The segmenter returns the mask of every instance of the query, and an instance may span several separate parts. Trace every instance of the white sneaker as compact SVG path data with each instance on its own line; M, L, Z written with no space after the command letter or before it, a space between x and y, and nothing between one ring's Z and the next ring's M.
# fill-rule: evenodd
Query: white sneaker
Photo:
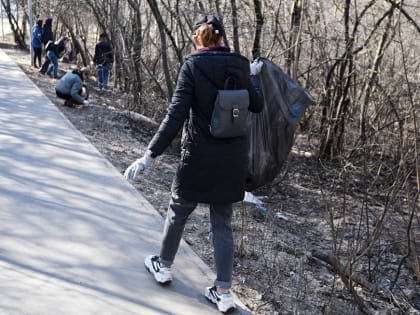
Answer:
M144 264L146 269L153 274L156 281L161 284L167 284L171 282L172 280L172 272L170 267L161 267L159 260L159 256L151 255L146 257Z
M219 311L223 313L229 313L235 310L236 307L234 303L234 299L232 294L231 293L223 294L218 293L216 287L206 287L205 290L204 294L207 299L211 302L217 305Z

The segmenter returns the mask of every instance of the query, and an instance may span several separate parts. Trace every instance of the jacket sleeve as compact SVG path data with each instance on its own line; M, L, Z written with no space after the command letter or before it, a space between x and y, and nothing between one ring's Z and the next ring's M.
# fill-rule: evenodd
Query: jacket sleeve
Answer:
M152 139L148 147L156 156L162 154L176 136L183 126L185 120L188 118L191 105L193 100L194 84L193 76L189 64L184 63L180 71L177 82L176 88L169 106L168 111L157 132Z
M37 29L36 33L36 37L38 40L40 44L41 45L42 45L41 30L39 29Z
M82 104L84 100L84 99L79 93L80 89L81 90L83 83L82 81L75 81L72 86L71 89L70 93L73 99L79 103L80 104Z
M41 32L39 28L38 27L34 27L33 34L33 39L39 43L41 45L42 45L41 36Z
M113 63L114 61L113 52L111 46L110 48L108 57L109 59L109 63Z
M260 86L260 84L259 79L255 76L250 76L249 91L250 98L250 102L249 111L256 113L261 112L263 108L264 104L264 98L262 90Z
M95 51L93 59L93 61L96 65L98 63L98 59L99 53L98 45L95 45Z
M107 53L106 51L107 57L107 63L111 64L112 63L114 62L113 53L111 45L108 42L107 49Z

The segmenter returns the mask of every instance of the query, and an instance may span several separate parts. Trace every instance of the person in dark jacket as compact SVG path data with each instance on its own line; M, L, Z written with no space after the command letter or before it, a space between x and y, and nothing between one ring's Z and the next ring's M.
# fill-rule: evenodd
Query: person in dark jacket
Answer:
M126 179L135 179L138 174L148 168L156 157L163 153L182 127L181 156L171 190L171 198L166 217L160 254L146 257L145 262L146 269L151 272L158 283L167 283L172 281L171 267L177 251L187 219L199 203L208 203L210 210L210 220L212 228L214 253L217 277L213 286L206 288L204 294L211 302L215 303L221 312L231 311L236 307L230 290L232 278L234 247L231 223L233 203L243 200L247 173L247 135L231 138L216 138L211 135L209 127L215 100L218 89L223 89L227 77L235 77L238 89L247 89L249 94L249 111L258 113L262 110L264 101L255 76L250 76L249 60L239 54L231 52L229 47L223 46L224 34L223 26L215 16L209 14L195 23L193 40L198 49L187 57L180 70L175 91L166 116L148 146L146 153L127 168L124 174ZM255 75L261 69L262 63L255 61L251 66Z
M45 45L50 41L54 41L54 35L52 29L52 18L47 18L45 21L45 22L42 27L41 40L43 45Z
M95 51L93 60L96 65L97 76L98 82L98 87L101 91L102 89L107 90L108 86L109 72L113 62L113 56L112 49L110 44L107 40L107 36L106 33L101 33L99 37L99 42L95 46Z
M44 48L46 47L48 42L50 41L54 41L54 35L52 29L52 18L47 18L44 23L42 27L41 36L41 41L44 46ZM46 53L45 57L44 62L39 70L40 74L45 74L51 62Z
M58 82L55 87L56 93L58 97L66 100L64 104L66 106L73 107L78 104L81 105L88 106L89 102L87 99L87 95L83 97L83 93L84 85L84 81L88 80L90 76L90 69L87 67L81 67L83 68L67 72Z
M69 38L65 36L62 36L59 40L54 43L51 49L47 51L47 56L50 61L51 61L52 65L50 65L46 73L46 75L48 75L56 79L58 78L58 60L62 53L64 53L67 47L68 41L69 43Z

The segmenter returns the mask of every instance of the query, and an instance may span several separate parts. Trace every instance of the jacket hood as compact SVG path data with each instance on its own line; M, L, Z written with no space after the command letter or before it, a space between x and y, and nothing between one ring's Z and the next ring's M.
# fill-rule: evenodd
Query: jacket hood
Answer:
M186 58L186 63L192 63L204 76L208 80L219 89L223 89L226 78L230 76L234 77L238 83L238 86L242 86L244 87L248 86L248 82L249 74L249 61L244 57L236 53L227 51L223 49L219 50L196 51Z
M78 69L76 69L72 71L72 73L78 75L81 79L82 77L82 81L83 80L81 71Z

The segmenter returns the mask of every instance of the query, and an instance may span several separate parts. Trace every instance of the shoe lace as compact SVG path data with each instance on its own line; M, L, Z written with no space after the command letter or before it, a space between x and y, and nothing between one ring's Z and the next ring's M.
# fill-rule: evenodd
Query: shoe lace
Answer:
M210 290L209 289L211 295L216 298L217 301L220 301L221 300L221 296L220 295L217 291L216 287L211 287Z

